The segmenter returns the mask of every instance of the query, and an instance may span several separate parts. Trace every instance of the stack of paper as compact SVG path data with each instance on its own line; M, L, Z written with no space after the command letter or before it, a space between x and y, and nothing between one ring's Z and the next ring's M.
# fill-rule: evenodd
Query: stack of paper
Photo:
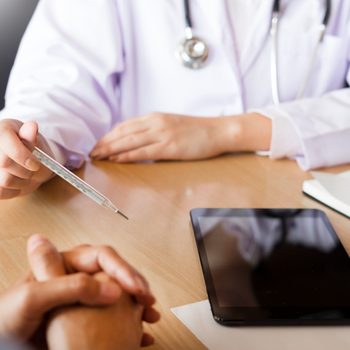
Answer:
M333 209L349 217L350 217L350 171L346 171L338 174L334 174L319 172L311 172L315 179L304 181L303 186L303 192Z

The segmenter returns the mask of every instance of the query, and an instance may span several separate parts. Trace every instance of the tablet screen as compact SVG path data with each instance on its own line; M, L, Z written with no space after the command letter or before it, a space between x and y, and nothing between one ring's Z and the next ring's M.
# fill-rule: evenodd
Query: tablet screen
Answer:
M322 211L311 209L192 209L191 217L212 311L215 319L221 323L234 325L247 324L313 324L350 323L350 260L326 216Z

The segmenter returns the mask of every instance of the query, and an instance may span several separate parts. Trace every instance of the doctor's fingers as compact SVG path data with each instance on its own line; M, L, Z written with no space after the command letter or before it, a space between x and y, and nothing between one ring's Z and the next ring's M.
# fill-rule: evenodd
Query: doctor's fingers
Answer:
M23 196L30 193L34 191L42 184L42 180L37 179L36 172L31 178L27 179L23 179L19 177L13 175L9 173L4 169L0 169L0 199L8 199L20 196Z
M114 162L123 163L143 161L153 160L174 159L178 158L171 156L170 157L171 151L167 157L164 150L167 146L163 143L159 142L154 144L149 145L133 150L124 152L114 156L109 157L109 160Z
M55 277L61 276L66 274L63 258L54 245L47 239L44 236L37 234L31 236L28 240L27 245L27 253L30 266L33 274L37 281L43 281L48 280Z
M10 174L5 171L0 171L0 200L7 199L15 198L16 197L25 195L32 192L38 188L40 184L32 179L23 179Z
M0 169L0 187L6 189L20 190L24 188L29 186L31 181L30 179L23 179L19 177L13 175L7 171L3 169Z
M7 199L11 199L19 196L20 194L21 196L21 190L18 190L8 189L0 187L0 200Z
M1 127L0 130L0 150L3 154L11 159L18 164L26 169L31 171L35 171L39 170L40 166L39 162L21 140L18 135L15 131L9 128Z
M108 143L104 144L100 146L92 153L92 157L99 160L120 154L126 152L148 146L154 144L159 143L161 136L158 132L150 131L146 131L132 134L117 138Z
M150 125L149 118L143 117L139 117L141 118L136 118L131 120L125 121L121 123L116 126L109 132L100 139L95 145L94 149L96 149L103 145L111 142L118 138L124 137L128 135L143 132L149 129Z
M34 172L31 171L24 168L20 165L15 162L10 158L2 152L0 150L0 170L5 170L12 175L24 179L29 179L33 176Z
M119 124L111 131L105 135L102 139L98 141L93 151L97 150L100 147L117 139L125 137L129 135L137 134L145 132L150 132L152 131L160 133L161 131L172 129L180 121L182 117L178 115L174 115L163 113L155 112L142 117L135 118L131 120L125 121Z
M69 272L80 272L95 273L101 271L105 272L110 277L117 281L124 289L135 296L138 302L146 306L154 304L155 299L150 290L148 283L144 277L115 251L112 247L106 246L97 247L84 245L62 253L66 267Z

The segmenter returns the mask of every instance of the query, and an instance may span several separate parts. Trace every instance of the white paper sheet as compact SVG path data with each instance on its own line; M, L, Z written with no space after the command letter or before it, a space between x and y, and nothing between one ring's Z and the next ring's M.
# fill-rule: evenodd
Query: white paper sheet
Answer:
M323 187L325 189L332 195L339 200L343 202L348 205L350 205L350 171L346 171L338 174L334 174L322 172L313 172L311 173L314 177Z
M209 350L302 350L307 349L311 350L315 349L320 350L350 350L350 326L316 327L224 327L215 322L212 316L208 300L196 303L177 307L172 309L173 313L180 319Z

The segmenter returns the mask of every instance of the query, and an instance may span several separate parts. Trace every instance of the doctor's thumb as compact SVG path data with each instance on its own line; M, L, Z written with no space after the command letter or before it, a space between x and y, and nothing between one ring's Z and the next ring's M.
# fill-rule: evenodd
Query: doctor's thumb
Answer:
M24 122L19 131L19 136L21 139L26 141L33 145L36 145L38 136L38 125L37 123L33 121L28 121L30 122Z

